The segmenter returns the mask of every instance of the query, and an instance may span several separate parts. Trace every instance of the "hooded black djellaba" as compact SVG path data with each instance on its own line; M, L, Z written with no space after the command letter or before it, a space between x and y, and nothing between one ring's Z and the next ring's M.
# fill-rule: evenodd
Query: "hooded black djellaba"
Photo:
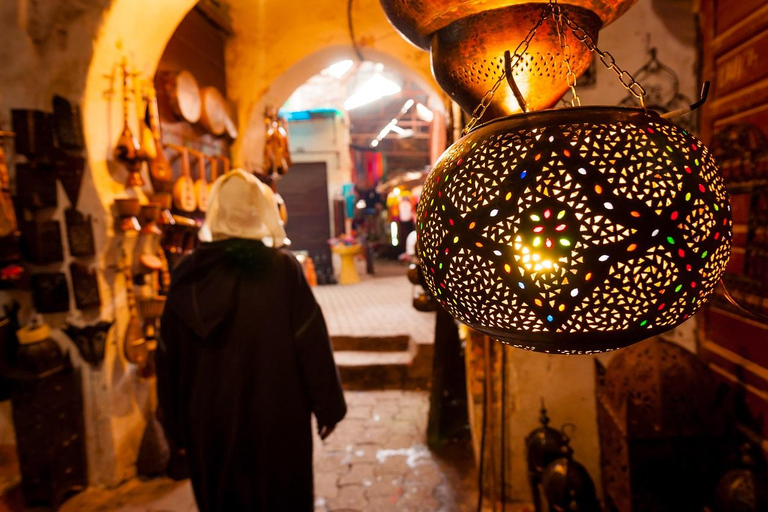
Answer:
M289 252L268 247L258 240L227 238L202 245L176 267L162 322L162 338L156 357L161 419L170 442L187 451L195 497L201 512L270 511L312 511L313 507L312 442L310 415L314 413L320 428L332 428L347 412L323 317L299 264Z

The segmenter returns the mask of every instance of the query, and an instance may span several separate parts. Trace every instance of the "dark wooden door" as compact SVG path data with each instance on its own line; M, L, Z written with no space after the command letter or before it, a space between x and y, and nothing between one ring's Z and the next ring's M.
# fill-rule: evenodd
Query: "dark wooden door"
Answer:
M763 0L704 0L701 5L702 79L713 81L710 98L701 111L701 135L716 156L731 197L734 226L733 252L723 279L736 300L748 308L764 315L768 313L768 69L764 61L768 50L768 4ZM705 321L700 332L700 354L723 381L737 389L739 423L768 449L768 324L734 307L719 294L700 318Z
M292 243L291 250L307 250L314 261L318 272L328 272L331 267L331 255L328 241L331 237L329 202L327 180L327 165L323 162L295 163L288 173L278 181L277 190L284 199L288 213L288 222L286 226L286 232Z

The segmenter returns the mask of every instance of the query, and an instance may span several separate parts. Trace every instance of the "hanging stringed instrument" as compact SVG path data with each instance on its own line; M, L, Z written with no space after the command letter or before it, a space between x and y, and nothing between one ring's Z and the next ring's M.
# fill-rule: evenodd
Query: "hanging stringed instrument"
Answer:
M181 153L182 163L181 162L182 173L175 182L173 188L173 201L174 205L178 210L189 213L194 212L197 206L195 189L195 185L190 173L189 152L187 148L173 145L172 147Z
M139 186L143 185L143 181L139 173L141 166L141 161L139 157L139 146L128 124L129 115L130 89L128 83L128 78L129 74L125 58L121 64L123 80L123 112L124 122L122 131L113 151L113 156L115 160L125 165L129 172L129 176L127 186Z
M147 117L148 103L146 102L145 81L136 76L134 79L134 96L136 104L139 129L139 133L138 142L139 140L138 156L141 160L149 162L157 156L157 149L153 134L147 123Z
M211 170L210 173L210 179L207 184L208 197L210 197L210 193L214 182L215 182L218 177L218 163L219 157L215 156L209 156L208 158L210 161Z
M228 157L221 155L223 156L218 156L217 158L222 161L223 167L223 175L226 175L230 170L230 160Z
M157 149L155 157L149 161L150 173L155 190L168 191L173 180L172 170L164 151L161 136L159 112L155 88L148 84L145 90L147 97L147 102L149 126Z
M17 230L17 221L10 191L10 184L4 145L4 139L16 135L12 132L6 131L0 131L0 237L4 237L12 234Z
M196 195L198 209L202 212L206 212L208 203L208 194L209 188L205 173L205 162L207 158L204 153L195 151L195 155L197 159L198 176L194 183L195 197Z
M122 255L122 265L125 279L126 295L127 303L129 311L129 317L128 324L123 339L123 352L126 359L131 363L135 364L140 368L145 367L148 361L149 353L142 324L139 318L136 299L134 291L134 286L133 275L127 258L123 250Z

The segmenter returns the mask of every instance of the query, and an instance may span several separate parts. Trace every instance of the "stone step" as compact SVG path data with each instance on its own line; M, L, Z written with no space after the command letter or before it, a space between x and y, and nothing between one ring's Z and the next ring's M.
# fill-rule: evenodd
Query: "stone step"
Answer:
M374 351L360 351L343 350L334 352L334 356L340 375L344 389L349 390L409 389L424 389L428 383L428 376L415 375L413 369L414 355L413 350L384 352Z
M353 336L337 335L331 337L332 344L334 351L359 351L382 352L393 352L406 351L409 349L410 337L407 335L385 336Z

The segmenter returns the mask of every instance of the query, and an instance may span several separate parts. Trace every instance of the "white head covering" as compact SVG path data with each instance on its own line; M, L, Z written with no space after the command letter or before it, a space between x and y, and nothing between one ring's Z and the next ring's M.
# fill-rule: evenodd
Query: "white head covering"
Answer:
M286 235L279 215L277 203L271 188L261 182L253 175L241 169L234 169L216 180L211 188L205 222L199 233L200 240L205 242L230 238L238 238L260 240L266 244L275 247L286 245Z

